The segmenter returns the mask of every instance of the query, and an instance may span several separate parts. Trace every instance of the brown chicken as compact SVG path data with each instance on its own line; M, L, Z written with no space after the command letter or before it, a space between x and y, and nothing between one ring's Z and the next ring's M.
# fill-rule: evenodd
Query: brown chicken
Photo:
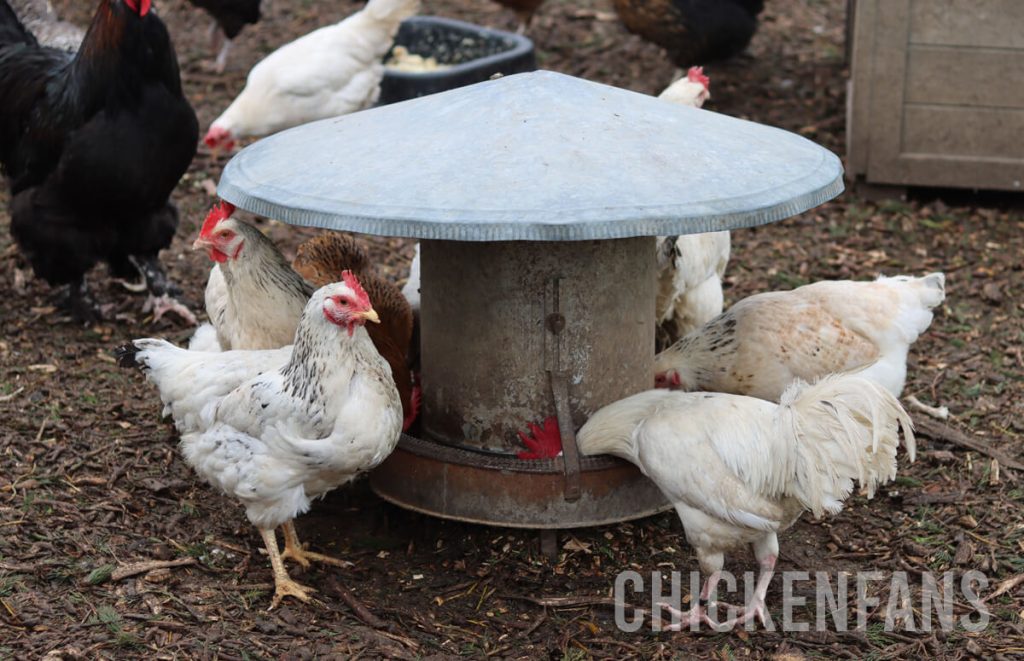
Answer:
M378 275L368 255L353 236L337 232L325 232L299 246L291 267L300 275L316 287L340 280L342 271L350 270L358 277L380 318L380 324L367 324L367 329L377 350L388 361L401 401L404 415L403 430L407 430L415 420L418 413L420 396L418 387L414 386L409 366L409 353L413 331L413 313L409 304L396 285Z
M763 8L764 0L613 0L615 10L629 31L666 49L677 65L684 68L727 58L739 53L747 46L757 27L757 17Z
M515 11L520 21L519 27L517 31L518 34L524 34L530 23L534 14L544 0L496 0L500 4L509 8Z

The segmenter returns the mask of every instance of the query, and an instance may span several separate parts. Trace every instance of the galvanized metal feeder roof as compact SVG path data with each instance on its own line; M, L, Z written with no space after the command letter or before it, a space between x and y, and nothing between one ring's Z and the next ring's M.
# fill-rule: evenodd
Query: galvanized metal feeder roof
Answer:
M540 71L510 76L417 99L304 125L275 135L247 147L228 163L218 187L220 196L246 210L296 224L382 235L463 241L540 240L547 241L601 239L694 233L743 227L778 221L819 205L843 191L841 162L835 154L793 133L707 111L683 107L644 95L552 72Z
M817 206L843 190L839 158L804 138L776 129L551 72L533 71L298 127L255 143L230 161L220 182L219 195L242 208L292 223L374 234L422 238L420 332L422 402L418 438L403 437L396 450L369 478L379 496L402 506L460 520L532 528L562 528L600 524L643 516L669 506L657 488L633 467L608 457L579 457L573 430L598 408L653 385L655 274L654 236L702 232L769 223ZM564 457L526 461L516 458L522 444L516 432L554 413L560 428Z

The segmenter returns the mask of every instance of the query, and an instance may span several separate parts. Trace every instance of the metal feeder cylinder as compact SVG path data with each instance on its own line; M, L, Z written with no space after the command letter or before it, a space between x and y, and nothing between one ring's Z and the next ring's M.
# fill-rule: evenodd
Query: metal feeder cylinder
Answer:
M401 506L443 517L504 526L558 528L603 524L647 515L669 506L655 486L630 465L610 457L579 457L573 432L599 407L653 386L655 267L654 236L726 230L774 222L816 206L842 192L842 168L836 155L793 133L552 72L541 71L510 76L290 129L249 146L227 164L218 194L244 209L298 225L421 239L421 349L423 401L421 438L403 437L397 449L370 477L376 493ZM557 414L565 455L552 460L524 461L515 456L522 447L516 432Z

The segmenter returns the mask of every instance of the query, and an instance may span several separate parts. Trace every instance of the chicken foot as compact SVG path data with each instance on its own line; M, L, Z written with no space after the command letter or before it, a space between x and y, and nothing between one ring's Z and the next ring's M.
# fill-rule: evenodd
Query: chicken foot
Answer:
M89 325L99 322L103 316L97 303L90 293L83 276L68 285L64 293L60 295L60 304L68 309L74 321L85 325Z
M183 304L179 301L166 294L159 296L150 294L142 308L143 313L147 313L152 312L154 322L158 321L165 313L172 312L176 314L189 324L194 325L198 325L198 320L188 307Z
M215 73L223 74L226 68L228 56L233 46L233 41L230 39L225 37L224 41L215 59L214 66Z
M278 547L274 529L267 529L259 528L260 533L263 538L271 563L275 582L275 593L268 611L276 608L285 596L292 596L304 602L310 601L312 593L317 591L313 588L302 585L291 579L284 566L283 559Z
M715 628L719 631L729 630L738 624L743 624L754 618L759 619L763 625L767 625L766 607L765 600L769 584L773 576L777 555L773 554L766 557L760 561L761 568L754 594L749 602L738 616L719 624Z
M170 280L156 255L139 256L131 255L127 259L140 273L150 294L143 306L143 313L153 312L153 321L158 321L165 313L172 312L176 314L189 324L196 325L198 321L194 314L176 298L181 295L181 288Z
M313 552L307 551L304 545L299 540L292 520L281 525L285 542L285 548L281 555L282 559L288 559L293 560L303 568L308 568L312 562L318 562L344 568L353 566L353 563L329 556Z
M699 627L700 623L705 623L713 628L721 626L709 617L706 610L709 605L719 605L732 606L726 603L710 600L711 595L715 590L720 580L721 574L720 570L715 570L705 581L697 602L690 610L683 612L666 603L662 602L657 605L668 611L673 618L673 622L666 629L674 631L682 631L684 627L689 628Z

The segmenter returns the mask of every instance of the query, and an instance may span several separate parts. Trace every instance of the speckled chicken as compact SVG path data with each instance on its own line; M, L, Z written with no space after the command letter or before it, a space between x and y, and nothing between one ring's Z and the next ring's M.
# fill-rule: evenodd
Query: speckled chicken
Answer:
M363 325L379 319L356 277L346 271L339 281L315 291L302 313L294 339L294 347L285 365L257 374L223 394L207 387L206 381L235 380L238 374L222 374L224 358L238 352L199 354L153 340L138 340L117 350L120 365L141 367L159 390L166 406L176 409L175 391L188 395L202 389L214 393L195 414L181 439L181 450L187 462L209 483L241 501L252 524L260 530L272 565L276 589L270 608L288 595L307 602L313 589L291 580L282 561L290 558L305 567L312 561L345 566L341 560L305 550L298 540L292 520L309 509L311 501L380 464L396 446L401 432L402 416L401 405L387 364L374 347ZM184 369L196 365L197 355L211 358L209 370ZM275 528L283 528L285 546L283 553L278 549Z
M205 250L215 264L211 270L205 293L206 308L213 330L204 325L197 331L189 347L197 350L274 349L291 343L301 314L314 288L293 270L274 243L255 227L231 217L235 209L230 203L222 202L209 213L193 246L196 250Z
M388 362L401 399L404 413L403 429L408 429L415 420L419 406L419 390L412 382L409 361L409 354L413 333L413 311L397 286L377 274L368 255L353 236L338 232L325 232L299 246L291 268L316 287L336 280L342 271L349 270L356 274L369 295L382 323L368 328L370 336L379 352Z
M763 7L763 0L613 0L615 10L629 31L664 48L675 63L681 67L700 65L730 57L742 51L750 41L757 27L757 18Z
M795 379L810 381L832 373L851 373L875 380L897 397L902 390L906 375L906 360L910 345L929 327L933 317L932 309L941 304L945 296L943 273L933 273L924 277L894 276L866 282L844 281L822 281L789 291L761 293L744 299L655 357L656 386L740 394L776 401Z

